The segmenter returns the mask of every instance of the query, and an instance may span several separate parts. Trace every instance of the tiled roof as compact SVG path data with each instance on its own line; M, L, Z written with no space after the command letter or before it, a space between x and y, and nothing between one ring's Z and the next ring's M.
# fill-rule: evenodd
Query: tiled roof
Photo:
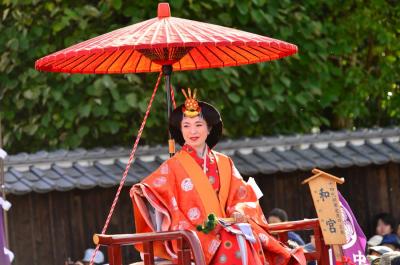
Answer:
M270 174L281 172L290 172L298 170L310 170L315 167L326 169L336 167L365 166L373 164L384 164L390 162L400 163L400 127L389 128L367 129L352 131L327 132L316 134L251 138L225 141L218 144L216 149L230 156L238 169L243 175ZM124 148L98 148L92 150L78 149L70 151L62 150L51 152L42 151L32 154L23 153L9 156L5 159L5 179L7 191L14 194L24 194L32 191L41 193L55 190L64 191L76 188L83 189L89 189L96 186L107 187L118 185L130 153L130 149ZM131 185L139 181L158 167L168 156L166 147L160 146L152 147L140 146L134 163L127 178L126 185Z

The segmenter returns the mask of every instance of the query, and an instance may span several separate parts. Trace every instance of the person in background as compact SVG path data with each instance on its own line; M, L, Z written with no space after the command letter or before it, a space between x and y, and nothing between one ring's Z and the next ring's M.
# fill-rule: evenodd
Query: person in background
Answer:
M315 250L315 237L314 235L310 235L310 242L304 245L303 248L304 248L306 252L314 252Z
M309 252L314 252L316 250L315 245L315 237L314 235L310 235L310 242L308 243L303 246L302 246L305 251L306 252L311 253ZM315 265L317 264L315 260L311 261L310 261L306 264L309 265Z
M367 243L367 247L370 248L375 246L379 246L381 243L383 239L383 236L379 235L375 235L373 236L369 239Z
M400 223L397 227L397 231L396 232L398 237L400 238Z
M272 223L287 222L288 220L288 216L285 210L279 208L275 208L269 213L268 218L268 223ZM288 239L295 242L297 245L301 246L305 245L305 242L303 240L297 233L291 231L289 232L288 233Z
M368 255L366 256L368 261L371 265L373 264L376 265L380 263L381 256L386 253L394 251L388 247L384 246L373 246L368 248Z
M85 250L83 259L81 261L77 261L74 263L72 264L77 265L89 265L90 263L91 258L95 250L91 248ZM102 264L104 261L104 254L99 250L98 250L95 256L94 260L94 264Z
M384 254L380 257L380 261L379 265L392 265L394 259L400 256L400 252L396 251L391 251L393 252L388 252Z
M374 224L375 230L376 235L384 236L390 234L395 233L396 223L395 219L391 214L387 213L381 213L377 215L376 215L374 220Z
M395 234L388 234L384 236L383 237L382 241L380 245L388 247L395 251L399 251L400 249L400 241L399 237Z
M391 260L391 265L400 265L400 256L397 256L395 257Z
M379 257L384 254L393 251L392 249L386 246L376 246L369 248L368 253L369 256L374 256Z

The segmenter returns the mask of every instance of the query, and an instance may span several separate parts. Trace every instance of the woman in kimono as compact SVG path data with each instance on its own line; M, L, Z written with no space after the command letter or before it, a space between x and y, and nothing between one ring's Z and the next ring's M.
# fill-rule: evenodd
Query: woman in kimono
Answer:
M189 88L187 95L183 90L186 98L185 104L178 107L172 112L169 123L169 129L172 136L183 148L159 167L159 168L140 183L133 186L130 193L134 207L134 215L137 233L156 231L168 231L188 229L196 232L200 240L205 259L207 264L235 264L250 265L273 264L277 265L292 264L305 264L305 257L300 249L292 250L284 246L268 233L268 224L259 204L254 185L245 182L229 157L212 150L221 137L223 125L219 112L210 104L196 100L196 91L192 96ZM209 233L200 232L195 228L206 220L209 214L213 214L219 218L232 217L234 221L232 225L219 225ZM154 252L157 257L172 260L176 258L176 245L166 242L154 244Z

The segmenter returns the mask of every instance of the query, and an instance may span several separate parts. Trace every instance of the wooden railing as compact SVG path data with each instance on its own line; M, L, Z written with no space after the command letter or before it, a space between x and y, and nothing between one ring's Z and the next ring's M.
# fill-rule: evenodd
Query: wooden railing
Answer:
M178 251L177 254L178 258L176 262L179 265L191 265L191 256L196 265L205 265L205 261L200 242L195 232L187 230L177 231L151 233L127 234L109 235L95 234L93 238L95 244L107 246L108 250L109 265L122 265L121 247L125 245L133 245L139 243L143 244L144 252L143 250L144 265L154 265L154 255L153 246L154 242L163 241L177 240ZM318 220L319 219L307 219L309 220L295 221L272 224L269 225L269 232L275 235L283 242L287 242L289 231L312 230L315 238L315 252L305 252L306 261L317 260L319 265L329 265L329 253L328 255L329 246L325 246Z
M108 256L110 265L122 265L121 246L128 245L133 245L139 243L143 244L143 248L144 265L154 265L154 255L153 246L154 242L176 240L178 249L177 256L177 265L191 265L191 252L193 255L193 259L195 263L200 265L205 264L205 261L200 242L195 232L188 230L184 230L182 231L175 231L151 233L125 234L111 235L94 234L93 239L94 243L106 246L108 247Z

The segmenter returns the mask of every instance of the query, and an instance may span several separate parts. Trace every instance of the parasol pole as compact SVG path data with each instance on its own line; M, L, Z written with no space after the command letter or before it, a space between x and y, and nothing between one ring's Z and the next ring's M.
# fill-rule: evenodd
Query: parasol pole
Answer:
M171 93L171 85L170 80L172 72L172 65L162 65L162 72L164 76L165 80L166 99L167 103L167 122L169 122L169 119L172 112ZM169 154L171 158L175 153L175 142L170 133L168 129L168 135L169 137L168 144Z
M4 161L1 157L0 159L0 185L1 195L4 201L5 199L6 201L5 183L4 166ZM3 212L4 227L5 243L5 247L8 248L9 246L8 227L7 212L1 207L0 207ZM0 111L0 149L3 147L2 142L2 127L1 120L2 116Z

